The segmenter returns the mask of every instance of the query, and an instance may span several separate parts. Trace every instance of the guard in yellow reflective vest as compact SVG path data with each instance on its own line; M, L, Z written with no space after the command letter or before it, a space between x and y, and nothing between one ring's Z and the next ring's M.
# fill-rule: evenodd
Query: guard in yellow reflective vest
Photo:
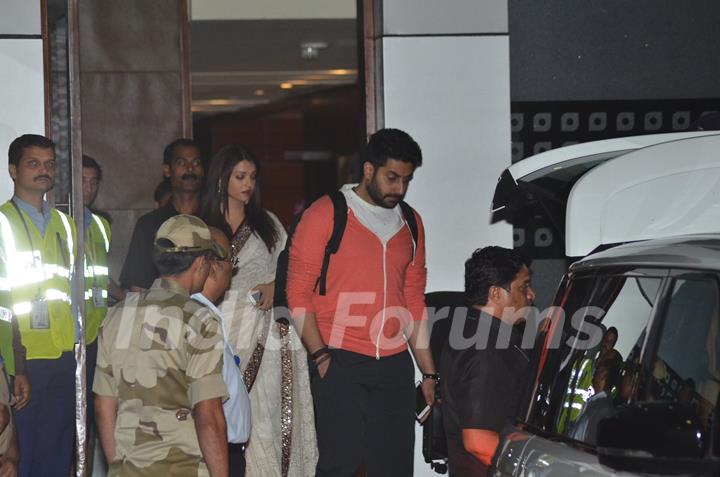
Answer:
M110 224L107 220L91 210L92 205L97 195L102 177L102 169L96 160L89 156L83 154L83 190L85 241L85 336L87 351L86 357L87 385L91 390L95 370L97 355L97 339L101 323L107 314L110 283L107 256L110 248L111 234ZM88 393L87 407L88 431L93 433L94 413L94 401L92 393Z
M605 331L598 348L587 351L584 356L578 358L571 372L570 383L566 391L557 428L557 433L568 434L573 428L582 412L586 407L588 400L595 394L601 391L593 388L594 374L600 362L607 362L610 370L618 370L622 367L623 361L621 354L614 348L618 338L618 331L615 327L611 327ZM607 391L614 396L618 389L613 387Z
M19 476L26 477L49 475L69 475L74 441L75 394L74 389L75 360L72 350L77 337L76 326L71 309L71 281L76 251L76 234L74 222L62 212L51 208L43 196L53 188L55 173L55 149L52 141L42 136L28 134L19 137L12 142L9 149L9 173L14 182L14 196L0 207L0 232L3 258L2 281L5 285L1 306L11 311L11 320L17 322L21 341L27 352L25 371L34 392L26 406L20 409L16 406L14 415L18 436L20 459ZM17 377L17 363L8 358L14 356L11 327L3 321L0 330L0 348L8 373Z

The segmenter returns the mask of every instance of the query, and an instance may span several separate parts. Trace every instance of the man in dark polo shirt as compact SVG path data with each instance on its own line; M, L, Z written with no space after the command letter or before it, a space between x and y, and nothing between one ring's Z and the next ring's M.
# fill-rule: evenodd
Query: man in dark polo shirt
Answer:
M487 247L475 251L465 264L465 295L470 307L464 325L462 338L452 332L441 357L440 372L441 376L444 424L448 443L449 473L451 477L475 477L486 476L499 441L499 433L504 425L516 416L523 400L527 399L530 379L532 375L531 350L522 349L524 325L518 318L524 308L531 306L535 296L530 281L529 263L515 251L498 247ZM467 344L473 336L473 344Z
M155 235L161 224L171 217L180 214L196 215L199 205L199 194L203 183L204 171L199 148L194 141L187 139L177 139L166 146L163 156L163 175L170 181L172 193L171 198L166 205L141 216L137 221L120 277L120 284L124 289L132 291L141 291L148 288L159 275L152 258L153 246Z

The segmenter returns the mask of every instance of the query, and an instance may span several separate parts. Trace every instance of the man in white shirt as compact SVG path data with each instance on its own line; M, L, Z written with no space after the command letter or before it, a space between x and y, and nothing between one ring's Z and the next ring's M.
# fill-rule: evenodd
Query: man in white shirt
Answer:
M571 432L570 436L574 439L585 442L593 446L597 444L597 428L600 421L612 415L615 409L611 392L614 387L620 385L620 363L612 359L599 359L593 376L592 385L595 394L588 399Z
M230 241L222 231L213 227L209 227L213 241L227 252L225 260L216 259L212 261L211 270L202 291L193 295L192 298L204 304L219 317L223 327L223 334L226 340L222 373L230 397L223 405L227 426L229 447L230 475L234 477L245 475L245 468L244 447L250 436L251 424L250 400L242 379L239 358L233 354L227 342L227 332L226 325L220 310L215 306L223 297L230 284L233 269L230 260Z

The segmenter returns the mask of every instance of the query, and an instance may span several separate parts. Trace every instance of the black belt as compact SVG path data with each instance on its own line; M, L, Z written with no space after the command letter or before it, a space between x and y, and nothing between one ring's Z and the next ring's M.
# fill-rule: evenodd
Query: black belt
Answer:
M233 448L235 449L239 449L241 453L242 452L244 453L246 449L247 445L247 441L246 443L228 443L228 446Z

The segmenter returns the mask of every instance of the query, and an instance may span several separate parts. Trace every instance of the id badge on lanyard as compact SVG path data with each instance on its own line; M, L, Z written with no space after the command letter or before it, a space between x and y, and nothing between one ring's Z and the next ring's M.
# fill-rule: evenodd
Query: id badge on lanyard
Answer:
M30 315L31 321L31 329L49 329L50 325L49 321L48 302L43 298L37 298L32 302Z
M106 300L103 296L104 289L98 285L94 284L91 290L92 301L95 308L102 308L107 306Z

